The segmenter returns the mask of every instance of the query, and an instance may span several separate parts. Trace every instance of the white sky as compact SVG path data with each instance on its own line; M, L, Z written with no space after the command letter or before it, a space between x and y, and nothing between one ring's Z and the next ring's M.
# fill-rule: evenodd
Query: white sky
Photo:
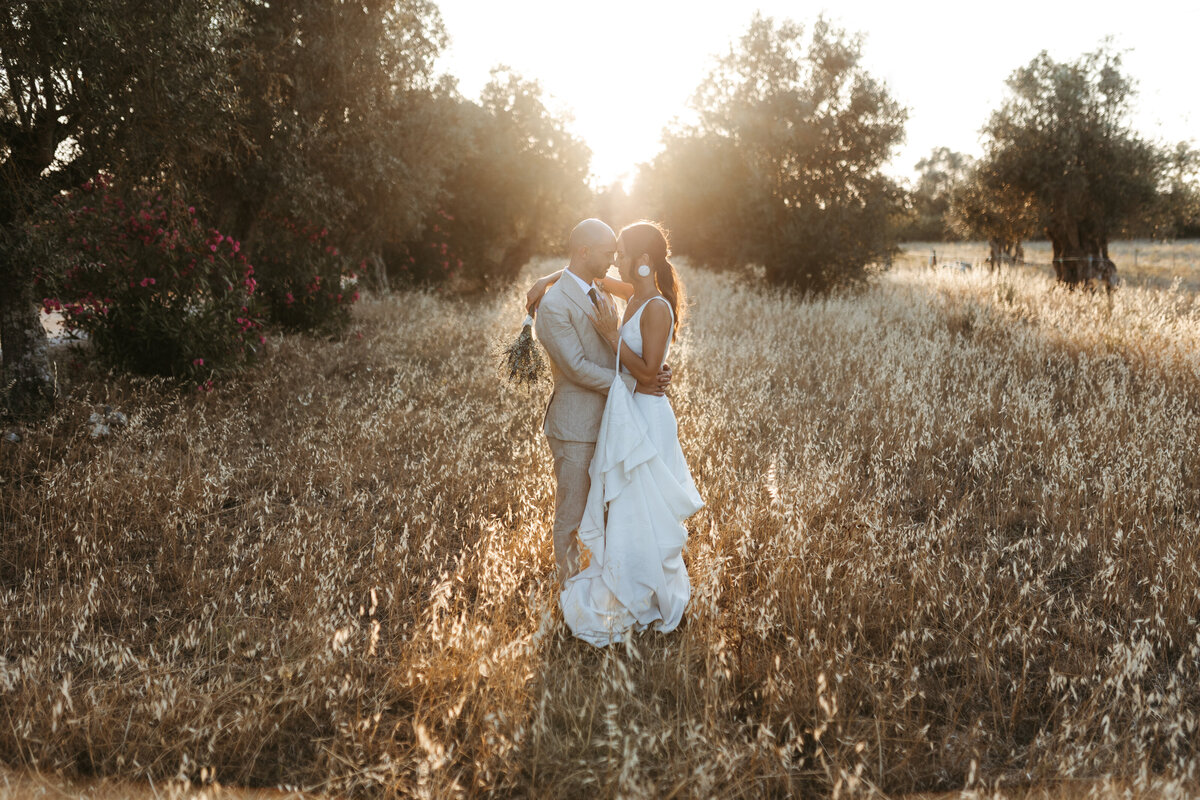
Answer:
M1195 140L1200 134L1200 2L1193 0L1066 2L1059 0L1013 0L999 3L842 0L838 3L758 0L757 6L765 15L810 24L821 12L852 33L865 33L864 66L872 75L887 82L893 96L909 109L907 138L888 170L899 178L912 178L914 163L939 145L978 156L980 129L1005 95L1004 79L1045 48L1057 60L1068 60L1095 48L1106 35L1125 53L1124 68L1138 83L1133 125L1145 136L1166 141ZM688 101L719 53L726 52L748 27L755 3L666 0L617 0L592 6L566 0L437 0L451 41L438 66L458 78L462 94L476 99L493 66L502 63L540 82L552 108L568 110L575 118L570 128L591 147L593 182L598 186L629 177L659 151L662 128L674 117L687 115Z

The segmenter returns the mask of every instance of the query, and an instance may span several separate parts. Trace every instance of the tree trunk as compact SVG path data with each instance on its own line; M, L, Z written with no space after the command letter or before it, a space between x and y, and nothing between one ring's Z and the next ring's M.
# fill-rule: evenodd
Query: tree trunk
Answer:
M988 261L990 271L994 270L1003 265L1014 265L1024 263L1023 250L1020 241L1014 241L998 238L991 238L989 242L990 253Z
M0 350L2 354L0 365L0 393L8 409L13 415L24 418L43 418L53 409L55 396L55 384L49 361L48 344L35 301L32 271L18 269L7 254L0 254L0 334Z
M374 291L381 294L387 293L390 289L386 263L380 250L374 249L367 259L367 273L363 276L368 286Z
M1095 288L1102 286L1110 293L1117 285L1116 267L1108 255L1107 238L1103 236L1085 235L1077 230L1067 231L1047 230L1052 243L1054 268L1058 280L1073 289L1078 287Z
M506 279L515 278L519 272L529 261L533 257L535 249L533 245L533 240L531 236L527 235L520 238L506 249L499 265L499 274Z

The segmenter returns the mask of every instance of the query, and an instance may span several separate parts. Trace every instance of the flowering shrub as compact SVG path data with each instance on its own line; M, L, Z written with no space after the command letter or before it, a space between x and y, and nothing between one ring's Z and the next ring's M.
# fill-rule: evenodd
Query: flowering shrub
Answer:
M59 214L48 224L49 233L59 240L64 259L63 269L43 275L45 313L62 311L66 330L87 335L99 353L118 366L139 373L169 375L196 381L204 388L211 388L213 376L240 366L263 340L254 299L256 287L255 271L237 241L201 224L194 207L153 194L117 192L103 175L59 199Z
M454 228L455 217L443 209L438 209L432 222L428 224L421 237L389 248L386 254L389 278L402 285L417 286L439 286L456 277L463 267L463 259L458 247L451 244L452 237L456 243L462 238Z
M266 216L255 238L254 259L260 284L260 295L270 319L284 329L336 331L345 327L349 320L349 306L358 300L357 274L352 268L352 263L329 239L329 229L312 225L301 225L290 219Z

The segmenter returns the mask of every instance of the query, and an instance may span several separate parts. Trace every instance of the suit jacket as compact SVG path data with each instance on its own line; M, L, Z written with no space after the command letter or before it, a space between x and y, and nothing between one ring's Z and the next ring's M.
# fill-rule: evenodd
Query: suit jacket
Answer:
M548 354L552 367L554 389L544 417L543 430L546 436L567 441L596 442L608 392L616 373L616 358L609 346L595 329L589 318L595 307L577 282L565 275L548 289L538 307L535 324L536 335ZM621 373L631 392L636 382L631 375ZM610 303L613 299L604 293Z

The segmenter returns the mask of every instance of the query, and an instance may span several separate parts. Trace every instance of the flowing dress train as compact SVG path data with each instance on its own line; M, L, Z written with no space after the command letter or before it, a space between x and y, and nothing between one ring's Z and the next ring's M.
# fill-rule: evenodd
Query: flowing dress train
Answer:
M566 580L560 601L566 623L574 635L599 647L622 640L629 633L650 627L667 633L677 627L690 596L690 583L682 557L687 534L683 521L704 506L688 469L679 441L677 420L667 398L631 392L617 374L609 392L589 473L591 483L583 517L578 532L580 544L591 556L586 568ZM620 329L620 339L639 355L643 352L639 319L647 303L666 298L656 297L644 303Z

